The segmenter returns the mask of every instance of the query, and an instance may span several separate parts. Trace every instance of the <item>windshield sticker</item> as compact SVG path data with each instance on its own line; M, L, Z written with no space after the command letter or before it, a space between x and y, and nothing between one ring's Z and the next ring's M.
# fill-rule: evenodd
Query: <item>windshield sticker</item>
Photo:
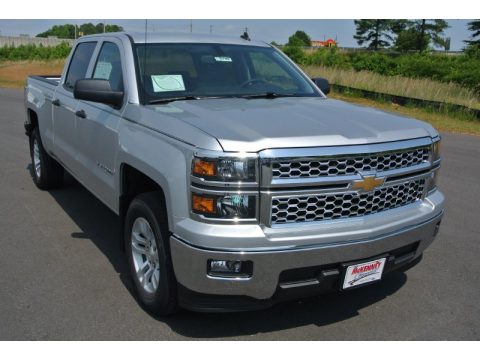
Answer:
M94 76L92 76L96 79L100 79L109 80L112 69L112 64L108 62L101 62L99 61L95 69Z
M180 91L184 91L186 90L183 79L182 75L151 75L151 78L154 92L163 92Z
M232 62L232 59L229 57L224 56L222 57L214 57L215 61L220 62Z

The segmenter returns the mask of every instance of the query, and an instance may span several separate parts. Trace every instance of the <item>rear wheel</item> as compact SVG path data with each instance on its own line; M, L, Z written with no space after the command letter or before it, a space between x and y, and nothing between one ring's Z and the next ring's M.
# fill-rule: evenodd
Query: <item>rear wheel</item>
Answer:
M63 167L51 157L48 154L43 147L40 136L39 131L37 126L32 132L29 139L32 168L32 175L35 185L42 190L47 190L59 187L63 184L64 172Z
M177 295L176 282L171 261L168 239L168 225L161 195L155 192L138 195L131 203L128 209L125 220L125 244L131 276L136 288L139 299L145 308L152 313L164 316L175 312L177 305Z

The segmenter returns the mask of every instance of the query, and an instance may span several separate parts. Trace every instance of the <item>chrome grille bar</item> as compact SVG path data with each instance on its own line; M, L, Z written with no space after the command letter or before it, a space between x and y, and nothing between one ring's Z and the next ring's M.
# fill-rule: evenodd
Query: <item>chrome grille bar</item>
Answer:
M272 173L272 179L279 179L308 178L323 177L331 177L347 175L352 175L364 172L377 172L394 170L418 165L428 162L430 158L430 147L417 148L383 153L377 153L358 156L319 158L307 160L286 159L271 161Z
M368 215L414 203L422 198L425 189L426 179L416 179L407 181L401 184L383 187L367 193L361 193L351 192L317 195L293 196L286 196L272 197L271 220L272 225L292 223L296 223L345 218Z

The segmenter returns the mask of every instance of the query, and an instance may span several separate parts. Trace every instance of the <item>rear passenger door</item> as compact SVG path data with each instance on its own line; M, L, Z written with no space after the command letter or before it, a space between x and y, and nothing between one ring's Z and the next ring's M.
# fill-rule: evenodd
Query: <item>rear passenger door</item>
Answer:
M57 157L64 166L70 171L76 174L79 170L76 160L76 145L77 141L76 122L76 116L75 114L78 102L73 95L73 89L76 81L85 77L89 68L93 54L97 45L97 41L90 41L78 43L71 58L67 72L64 74L62 82L57 88L52 101L53 114L54 152Z
M124 105L118 108L105 104L80 100L77 107L77 112L82 113L84 117L77 117L77 157L81 171L80 176L83 183L105 203L112 208L116 207L117 196L115 190L115 179L114 175L117 171L116 157L118 146L118 129ZM112 90L124 92L124 104L127 97L123 65L124 61L123 47L121 42L113 38L109 38L101 43L99 51L94 61L90 77L109 81Z

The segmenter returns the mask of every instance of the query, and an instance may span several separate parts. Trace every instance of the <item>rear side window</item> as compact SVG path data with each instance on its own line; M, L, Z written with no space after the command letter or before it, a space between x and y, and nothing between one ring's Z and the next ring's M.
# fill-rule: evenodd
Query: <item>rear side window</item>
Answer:
M121 58L119 49L117 45L113 43L109 42L105 42L102 46L95 66L93 74L93 78L107 80L110 84L111 89L114 91L123 91L123 78L122 73Z
M79 44L76 48L71 61L66 77L65 86L69 89L73 89L76 81L85 78L89 63L95 48L98 42L85 42Z

